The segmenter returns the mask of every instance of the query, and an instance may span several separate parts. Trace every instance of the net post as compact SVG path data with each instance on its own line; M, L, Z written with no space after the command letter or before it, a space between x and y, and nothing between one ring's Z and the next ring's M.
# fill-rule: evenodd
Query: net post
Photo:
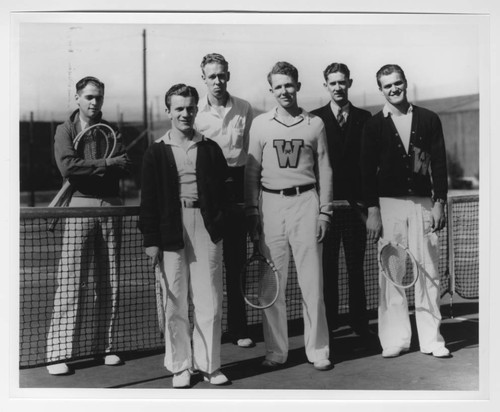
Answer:
M453 205L454 201L453 197L449 197L447 204L447 228L448 250L448 264L449 282L448 291L450 295L449 308L449 312L451 320L454 318L453 311L453 299L455 291L455 261L454 252L453 229Z

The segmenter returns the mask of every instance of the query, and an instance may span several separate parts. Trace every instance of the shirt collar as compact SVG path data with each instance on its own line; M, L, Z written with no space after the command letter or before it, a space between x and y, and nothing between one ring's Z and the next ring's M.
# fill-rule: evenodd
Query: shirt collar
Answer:
M277 114L278 106L276 106L268 112L267 111L267 116L268 120L273 120L275 119L279 121L278 115ZM299 115L295 117L298 119L301 119L310 118L310 114L302 109L301 107L300 109L301 111Z
M386 103L382 109L384 117L388 117L389 115L393 116L395 111L394 108L389 103ZM409 107L407 113L408 114L412 113L413 111L413 106L410 102Z
M206 111L210 111L212 106L211 105L208 98L208 93L207 95L200 99L198 106L199 111L202 112ZM234 102L232 96L231 96L228 91L228 98L225 108L230 109L234 104Z
M175 145L175 144L171 139L170 134L170 130L168 130L164 135L155 141L155 143L163 142L164 143L168 145ZM203 140L204 140L202 134L195 130L194 133L193 139L191 141L196 144Z
M79 120L80 126L82 131L88 128L90 124L91 123L87 122L80 117L79 116Z
M340 112L341 113L345 115L343 116L348 116L350 111L350 102L348 102L343 106L341 107L333 103L333 101L330 101L330 106L332 111L336 118Z

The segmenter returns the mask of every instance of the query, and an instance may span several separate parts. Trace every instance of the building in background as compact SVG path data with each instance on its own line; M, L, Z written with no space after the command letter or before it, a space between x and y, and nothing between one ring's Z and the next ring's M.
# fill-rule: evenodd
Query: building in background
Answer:
M421 105L437 113L442 122L448 156L448 166L450 178L450 189L477 189L479 184L479 94L415 101L415 105ZM61 185L61 180L54 161L52 148L55 126L58 122L20 121L20 177L21 205L26 205L30 197L26 192L37 192L37 198L44 198L38 192L51 192L47 197L47 204L53 196L53 191L57 191ZM129 154L134 163L133 168L134 176L122 186L124 197L133 197L138 195L142 155L148 143L145 139L136 140L141 132L140 124L125 121L120 127L124 138L125 145L134 143ZM362 107L374 114L383 108L382 104L374 106ZM155 122L152 129L162 128L163 124ZM151 136L155 137L155 130L151 130ZM259 108L255 108L256 115L260 113ZM41 206L46 202L42 201L37 206Z

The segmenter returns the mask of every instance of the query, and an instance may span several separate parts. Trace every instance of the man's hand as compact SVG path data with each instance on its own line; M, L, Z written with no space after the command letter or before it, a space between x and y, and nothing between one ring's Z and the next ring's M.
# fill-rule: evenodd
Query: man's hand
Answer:
M435 232L440 230L444 228L445 224L444 204L443 206L443 204L439 202L435 202L431 212L432 219L431 224L431 228L432 232Z
M317 233L316 238L317 236L317 242L320 243L324 240L331 224L328 221L321 219L318 220L317 229Z
M155 246L150 246L145 249L145 253L151 258L151 263L153 267L157 264L161 262L162 258L162 255L160 250L159 247Z
M262 232L262 227L260 217L259 215L249 215L251 216L247 216L247 230L252 241L252 242L260 239L260 236Z
M368 217L366 223L367 235L367 239L374 243L375 243L380 239L382 232L382 221L379 207L376 206L368 208Z
M127 155L128 154L124 154L114 157L106 159L106 166L111 167L115 167L123 169L125 169L131 164L130 160Z

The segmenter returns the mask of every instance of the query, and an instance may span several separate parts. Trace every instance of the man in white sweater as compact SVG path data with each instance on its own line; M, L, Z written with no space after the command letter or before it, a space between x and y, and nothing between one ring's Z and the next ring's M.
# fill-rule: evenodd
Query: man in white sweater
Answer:
M332 172L329 161L324 125L322 120L300 108L297 101L297 92L301 89L297 69L288 62L277 62L268 75L271 92L278 103L277 107L255 118L250 131L249 153L245 173L245 205L251 239L260 239L262 251L275 264L280 276L280 291L276 303L264 311L263 321L266 356L262 367L277 368L286 362L288 354L288 337L285 295L289 261L289 251L291 247L303 300L304 333L306 356L317 370L327 370L332 367L329 357L329 340L323 296L322 263L322 243L329 226L332 207Z

